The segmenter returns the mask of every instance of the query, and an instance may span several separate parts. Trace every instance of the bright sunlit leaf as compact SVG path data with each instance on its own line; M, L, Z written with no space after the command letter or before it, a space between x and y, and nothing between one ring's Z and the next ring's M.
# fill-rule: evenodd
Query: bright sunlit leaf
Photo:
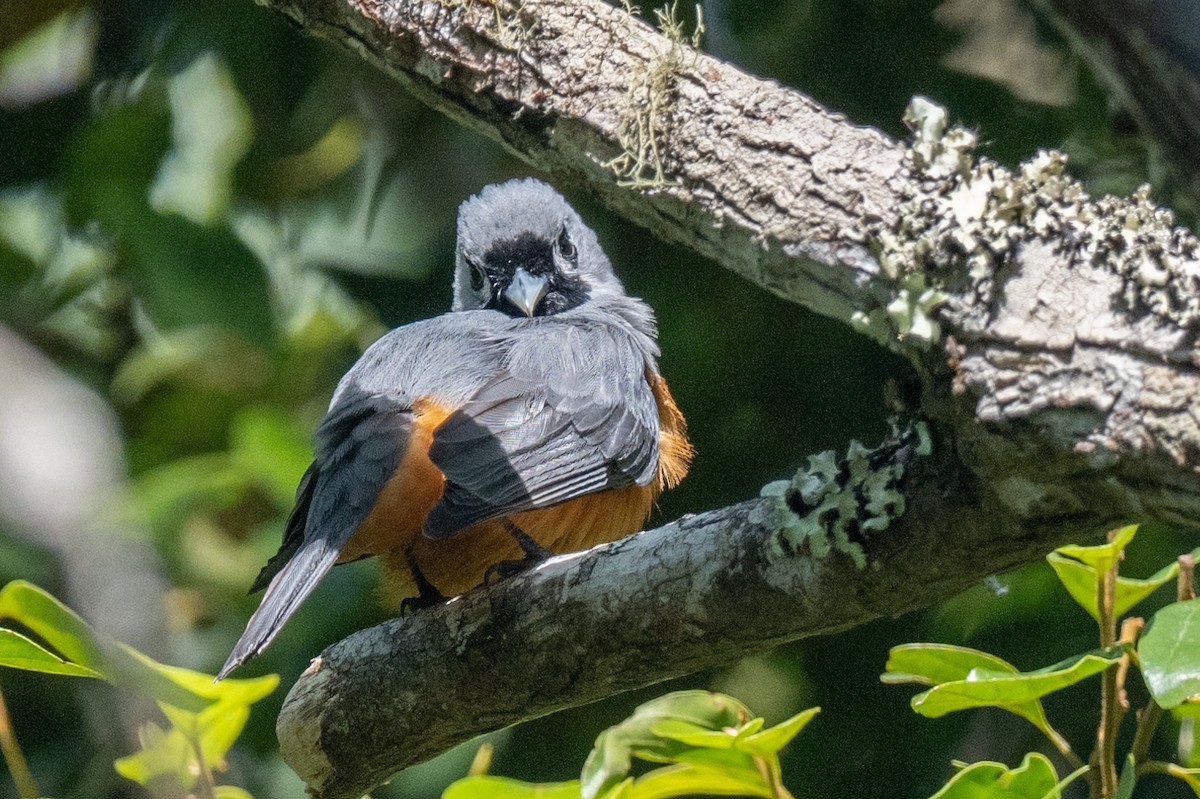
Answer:
M1193 696L1200 695L1200 598L1168 605L1156 613L1137 644L1144 680L1155 701L1163 708L1174 708Z
M253 799L252 795L247 791L239 787L226 785L220 785L213 788L213 799Z
M0 665L23 670L68 676L102 678L101 674L84 666L64 660L22 635L14 631L0 628Z
M634 757L661 763L672 762L672 757L690 748L687 744L654 734L652 728L669 720L689 724L695 729L719 732L727 728L736 728L754 717L741 702L721 694L696 690L672 693L639 706L629 719L602 732L584 766L582 774L582 792L584 799L594 799L628 777Z
M1098 586L1098 572L1094 567L1074 559L1051 552L1047 560L1072 598L1097 621L1100 617L1097 596ZM1118 577L1115 588L1114 601L1114 616L1121 617L1159 587L1176 580L1179 567L1177 562L1173 562L1148 578L1142 579Z
M1138 529L1138 525L1131 525L1119 529L1114 533L1112 541L1105 544L1092 546L1069 545L1061 547L1056 550L1058 554L1078 560L1090 566L1098 572L1102 573L1108 571L1120 558L1122 552L1134 538Z
M895 647L890 651L885 673L881 677L882 682L891 684L910 683L936 685L967 680L971 673L1020 674L1016 667L1000 658L979 650L945 644L915 643ZM1055 737L1040 700L1033 699L1021 702L1005 702L996 705L1024 718L1050 737ZM921 694L912 701L925 696Z
M559 783L529 783L511 779L487 775L463 778L453 783L443 792L442 799L580 799L580 787L579 780Z
M1173 764L1168 764L1166 773L1184 782L1193 792L1196 796L1200 799L1200 769L1194 768L1186 768Z
M151 204L157 211L177 213L198 224L211 225L224 219L232 202L234 170L249 149L252 141L252 117L227 68L211 53L205 53L169 80L168 91L172 122L173 148L165 157L149 190Z
M114 760L114 767L118 774L143 786L153 780L168 776L176 779L181 790L185 791L196 783L194 748L179 729L163 729L153 722L148 722L139 729L139 739L142 748L137 753Z
M108 679L111 679L107 662L89 625L70 609L47 592L24 580L13 580L0 591L0 620L11 619L27 627L70 661Z
M771 796L774 789L769 780L779 772L777 754L819 711L818 707L807 710L770 729L743 704L726 695L702 691L685 691L669 694L640 706L629 719L601 733L582 771L581 792L583 799L657 799L661 797L704 794L717 795ZM632 759L636 759L668 765L631 780Z
M690 764L679 764L656 769L636 779L624 794L625 799L669 799L675 797L714 795L724 795L772 798L775 794L757 770L745 767L736 769L707 767Z
M28 628L62 656L59 660L70 665L53 672L64 675L97 677L111 683L135 689L159 701L192 713L199 713L216 700L249 705L271 693L278 686L278 677L274 675L251 679L226 680L214 685L211 675L162 664L131 648L96 633L84 620L47 592L28 582L17 580L9 583L0 592L0 620L11 619ZM11 631L5 631L12 646L21 647ZM41 665L48 665L43 657L33 655Z
M984 761L971 764L961 770L930 799L1058 799L1060 793L1056 789L1058 779L1052 764L1045 756L1038 753L1031 753L1026 755L1020 766L1013 770L1000 763Z
M881 681L888 684L915 683L934 685L945 682L965 679L972 670L979 669L992 671L1018 673L1018 668L991 653L960 646L932 643L913 643L894 647L890 650L885 672L881 677Z
M913 698L912 705L915 711L927 717L935 718L957 710L987 706L997 706L1017 712L1013 707L1035 700L1087 678L1116 665L1125 651L1121 646L1080 655L1039 670L1014 674L1006 671L973 670L964 679L939 684Z
M773 727L740 736L735 748L746 751L754 755L765 756L778 754L820 711L819 706L808 709Z

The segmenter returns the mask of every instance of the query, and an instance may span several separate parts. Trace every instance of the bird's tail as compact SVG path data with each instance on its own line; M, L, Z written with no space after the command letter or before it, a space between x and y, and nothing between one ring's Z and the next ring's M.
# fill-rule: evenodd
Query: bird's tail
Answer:
M334 564L339 554L339 549L322 538L301 545L295 555L272 579L261 603L248 622L246 628L215 679L221 680L236 668L261 652L271 641L282 626Z

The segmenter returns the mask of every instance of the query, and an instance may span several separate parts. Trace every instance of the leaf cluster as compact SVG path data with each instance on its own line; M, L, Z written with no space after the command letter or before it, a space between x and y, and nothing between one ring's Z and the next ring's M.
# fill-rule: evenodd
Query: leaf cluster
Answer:
M882 680L890 684L911 683L931 686L911 700L915 712L933 719L954 711L995 706L1031 722L1074 769L1062 779L1049 759L1031 752L1015 770L993 762L966 763L935 796L939 799L1056 799L1067 784L1086 775L1092 799L1130 797L1139 778L1157 772L1180 778L1200 797L1200 770L1149 758L1150 743L1164 708L1186 713L1200 701L1200 678L1194 665L1200 661L1200 646L1191 630L1200 620L1200 605L1192 585L1195 552L1182 556L1147 579L1121 577L1118 570L1125 550L1138 531L1135 525L1112 531L1106 544L1095 546L1065 546L1048 555L1048 562L1071 597L1098 623L1101 647L1034 671L1024 671L992 654L964 647L929 643L908 644L892 648ZM1101 692L1095 748L1086 764L1069 742L1051 725L1041 699L1095 675L1101 675ZM1134 670L1141 675L1150 696L1148 704L1137 711L1134 741L1119 770L1115 747L1120 725L1130 707L1127 690L1128 676ZM1177 582L1178 601L1158 610L1147 625L1141 617L1119 619L1159 587Z
M113 767L124 777L148 788L158 797L198 797L202 799L251 799L249 794L236 786L216 784L215 773L225 769L225 756L249 719L251 706L274 691L280 681L275 674L251 679L229 679L216 684L211 675L158 663L130 647L102 636L63 603L33 584L15 580L0 590L0 621L9 626L0 627L0 666L57 675L97 679L154 699L163 718L144 722L139 731L141 750L116 760ZM25 764L12 760L13 747L4 747L10 771L28 773ZM23 792L22 799L37 796Z
M476 773L450 785L442 799L656 799L700 795L723 795L786 799L792 797L782 783L778 754L819 712L819 708L808 709L771 728L736 699L720 693L694 690L670 693L639 706L628 719L600 733L578 779L563 783L536 784ZM658 764L656 768L634 775L635 761Z

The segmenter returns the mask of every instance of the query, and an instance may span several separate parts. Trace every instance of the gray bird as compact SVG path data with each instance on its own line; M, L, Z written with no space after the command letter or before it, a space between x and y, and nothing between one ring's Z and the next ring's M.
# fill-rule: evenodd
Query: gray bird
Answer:
M372 345L341 380L314 438L315 459L302 478L280 548L262 570L250 591L267 590L217 679L262 651L332 565L375 555L382 559L381 587L385 601L429 604L478 586L491 570L504 575L551 553L582 549L635 532L645 521L659 493L684 478L692 457L685 422L657 368L656 321L645 302L626 295L595 235L557 192L539 180L525 179L489 186L460 206L452 312L394 329Z

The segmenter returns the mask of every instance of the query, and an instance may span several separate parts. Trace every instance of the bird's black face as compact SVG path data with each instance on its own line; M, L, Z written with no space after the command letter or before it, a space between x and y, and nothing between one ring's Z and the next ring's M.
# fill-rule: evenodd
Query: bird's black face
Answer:
M483 307L503 312L514 317L532 317L553 315L578 306L588 299L589 294L586 283L576 271L578 253L564 227L553 241L531 233L523 233L513 238L498 240L485 252L480 262L469 260L471 289L479 293L486 293L488 298Z

